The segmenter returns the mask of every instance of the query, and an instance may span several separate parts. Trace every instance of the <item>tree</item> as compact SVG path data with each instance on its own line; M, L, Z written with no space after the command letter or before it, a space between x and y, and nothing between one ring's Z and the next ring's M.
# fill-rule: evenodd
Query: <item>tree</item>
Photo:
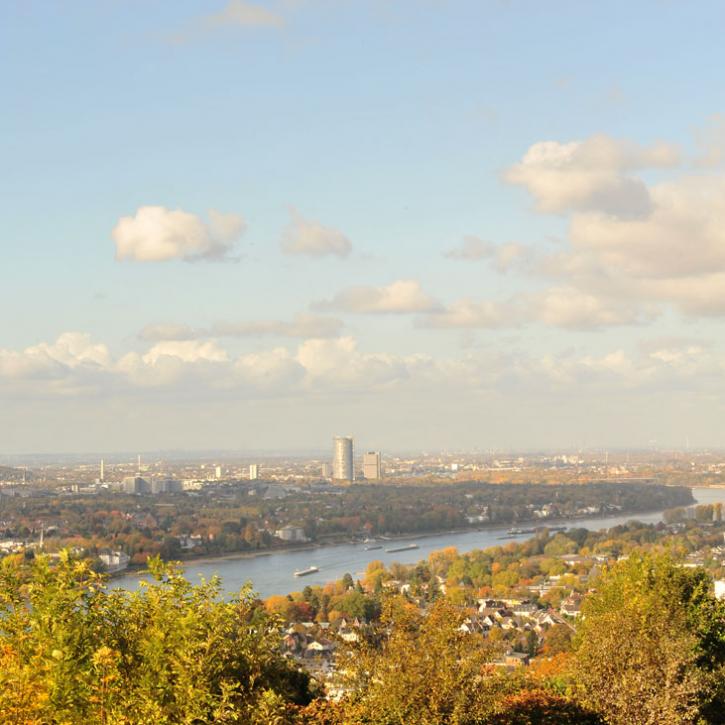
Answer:
M107 588L101 575L94 572L86 561L78 561L63 551L55 564L43 555L30 562L8 557L0 563L0 723L73 723L139 725L148 723L235 722L286 722L278 718L288 703L306 704L311 698L308 676L290 665L279 653L280 638L278 621L266 613L247 586L229 602L222 599L218 578L194 587L182 575L180 570L157 559L148 561L153 580L135 592Z
M597 714L573 700L542 690L522 690L506 697L501 700L496 709L496 714L487 722L491 725L600 725L604 722Z
M679 568L666 556L641 555L631 557L603 574L596 594L586 599L583 610L584 617L576 636L574 670L584 701L616 725L635 725L649 723L680 725L698 722L722 722L717 713L722 706L722 669L725 662L725 606L711 595L709 578L704 571Z
M574 633L573 629L567 624L555 624L546 631L543 636L543 641L541 649L541 654L550 657L560 653L569 652L571 649L571 644Z
M505 687L505 678L489 672L491 650L480 636L462 633L459 629L462 613L443 599L436 602L424 617L402 597L386 598L380 627L375 636L356 645L343 657L339 670L346 694L340 704L344 714L339 722L379 724L402 723L409 725L486 722L485 717L491 714L496 690Z

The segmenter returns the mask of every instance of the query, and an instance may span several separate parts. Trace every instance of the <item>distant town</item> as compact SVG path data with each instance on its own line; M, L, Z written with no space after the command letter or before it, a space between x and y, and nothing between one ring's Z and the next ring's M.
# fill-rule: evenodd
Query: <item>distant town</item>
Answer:
M394 454L370 451L357 452L352 437L334 437L328 456L245 456L191 457L151 455L62 458L56 461L29 456L27 465L14 459L0 469L0 554L34 550L57 551L66 546L92 557L110 573L144 565L149 554L169 560L364 540L368 537L415 535L497 525L522 526L531 531L573 518L664 509L693 504L688 487L724 484L725 456L712 452L654 452L650 451L505 454L495 452Z

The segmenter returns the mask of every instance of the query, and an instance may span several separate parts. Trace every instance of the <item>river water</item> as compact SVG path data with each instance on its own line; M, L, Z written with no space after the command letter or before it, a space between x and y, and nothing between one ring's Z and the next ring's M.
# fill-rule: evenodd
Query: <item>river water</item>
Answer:
M382 549L366 551L364 544L342 544L317 547L312 549L277 552L251 557L243 556L193 561L186 563L186 577L195 584L201 576L207 579L216 574L222 577L224 589L229 592L237 592L245 582L250 581L261 597L301 590L306 585L317 585L341 578L347 572L355 578L361 578L368 563L379 558L387 565L395 561L407 564L415 563L427 557L431 552L452 546L462 552L515 542L525 541L530 536L502 539L509 526L453 533L448 533L376 542L383 545ZM634 520L646 523L656 523L662 520L663 511L651 513L570 519L556 524L593 530L606 529ZM725 502L725 488L692 488L694 497L700 504ZM112 586L133 590L137 588L140 576L137 572L113 580ZM398 547L417 543L418 549L387 554L386 548ZM293 572L317 566L320 572L302 577L295 577Z

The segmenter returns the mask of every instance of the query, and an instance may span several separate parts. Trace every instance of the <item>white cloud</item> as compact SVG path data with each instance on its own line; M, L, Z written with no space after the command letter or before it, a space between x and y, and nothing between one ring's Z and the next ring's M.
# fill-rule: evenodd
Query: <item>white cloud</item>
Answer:
M346 235L337 229L322 225L320 222L303 218L294 208L291 212L291 221L283 235L281 246L284 253L317 257L331 255L346 258L352 250L352 244Z
M703 173L680 176L648 185L626 174L637 168L667 167L677 162L677 150L663 143L644 148L598 136L583 142L564 144L550 142L533 145L522 162L509 171L508 180L528 187L542 211L568 212L570 216L566 247L557 253L538 258L536 268L529 266L526 270L556 281L554 288L534 296L538 306L537 316L543 323L572 327L596 327L650 320L669 307L689 316L725 316L725 177L720 173ZM704 140L700 165L714 166L720 163L721 119L714 118ZM492 253L490 247L479 246L480 254Z
M329 301L318 303L318 307L322 309L335 309L353 313L394 314L429 312L439 308L439 304L434 299L424 292L419 282L415 280L398 280L383 287L363 286L352 287L342 291Z
M133 215L120 218L111 233L116 246L116 259L143 262L158 262L174 260L193 261L207 259L221 259L226 258L246 228L244 220L238 215L209 211L209 221L205 222L196 215L179 209L171 210L161 206L142 206Z
M671 306L688 315L715 316L725 314L725 177L714 175L685 177L652 186L650 192L654 205L652 213L644 219L622 219L596 213L577 213L572 216L568 235L569 248L543 260L540 269L543 274L561 279L569 287L575 287L588 294L630 305Z
M604 135L597 135L586 140L562 144L555 141L540 142L531 146L520 162L509 169L505 175L507 182L526 187L536 201L538 209L543 212L563 213L571 211L595 211L618 217L635 218L648 215L653 207L646 184L640 179L628 174L634 170L645 168L664 168L676 165L679 161L679 153L675 147L662 143L643 148L631 142L619 141Z
M496 244L481 239L477 237L468 235L464 237L462 245L447 251L444 256L450 259L470 261L491 260L498 272L506 272L522 262L532 252L525 246L515 242L509 242L501 244Z
M104 345L93 343L89 335L76 332L63 333L54 343L42 343L29 347L22 351L6 350L0 349L0 376L8 378L50 378L62 377L69 372L82 369L102 369L108 366L110 359L108 348Z
M695 343L661 342L631 353L619 348L595 356L569 351L538 356L525 352L493 348L458 357L435 357L424 354L404 355L361 350L353 338L305 340L293 351L282 346L234 357L217 343L194 341L163 342L142 353L128 352L115 359L103 344L95 343L86 335L73 333L61 336L55 343L40 344L21 350L0 350L0 390L8 399L20 395L22 400L58 397L93 400L114 399L132 401L139 396L164 396L163 400L229 400L263 397L285 397L311 401L354 392L362 394L408 390L416 395L446 395L446 391L533 394L560 388L572 397L589 390L607 393L672 389L702 391L708 395L725 395L725 355Z
M653 213L646 219L616 219L597 214L577 214L571 219L570 236L574 254L590 254L599 266L629 277L656 278L679 278L725 270L725 178L710 176L688 177L651 187L651 196L655 203Z
M621 325L637 324L647 318L644 311L639 305L626 302L619 302L587 293L572 287L551 287L536 293L527 293L515 295L505 301L464 299L456 301L441 311L426 315L417 321L418 326L431 328L496 329L514 327L538 322L548 326L580 330L588 330Z
M229 361L228 354L214 341L185 340L187 341L166 341L155 344L142 358L145 363L152 365L158 363L160 359L167 357L176 359L185 363L207 362L220 363Z
M470 299L463 299L453 303L446 308L427 315L418 320L417 324L422 327L435 328L469 328L492 329L520 325L524 320L524 309L518 301L501 302L490 300L477 301Z
M358 350L356 341L349 336L333 340L308 340L301 344L297 352L297 359L306 371L307 385L312 388L325 389L337 387L369 389L396 384L409 379L424 356L400 356L383 353L364 353Z
M606 327L635 324L645 319L643 312L638 305L603 298L572 287L553 287L530 297L528 313L529 318L543 323L549 326L582 330Z

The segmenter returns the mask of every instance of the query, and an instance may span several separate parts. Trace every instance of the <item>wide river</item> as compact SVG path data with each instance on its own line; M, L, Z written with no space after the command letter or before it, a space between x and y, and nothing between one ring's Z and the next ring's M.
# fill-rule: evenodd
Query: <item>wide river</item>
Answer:
M346 573L361 579L368 562L378 559L388 564L394 561L410 564L425 558L433 551L452 546L462 552L526 540L526 535L502 540L509 526L453 533L447 533L376 542L383 545L382 549L366 551L364 544L342 544L316 547L311 549L276 552L254 556L236 556L187 562L186 575L193 582L198 582L200 577L209 578L216 573L222 577L224 589L229 592L238 591L245 582L251 581L255 590L263 597L297 591L309 584L321 584L341 578ZM656 523L662 520L663 511L652 513L570 519L555 524L594 530L605 529L635 520L645 523ZM703 504L720 502L725 503L725 488L692 488L697 503ZM137 589L140 573L131 573L113 580L112 586L128 589ZM318 567L320 572L297 578L293 573L312 566ZM388 554L384 549L415 544L420 548Z

